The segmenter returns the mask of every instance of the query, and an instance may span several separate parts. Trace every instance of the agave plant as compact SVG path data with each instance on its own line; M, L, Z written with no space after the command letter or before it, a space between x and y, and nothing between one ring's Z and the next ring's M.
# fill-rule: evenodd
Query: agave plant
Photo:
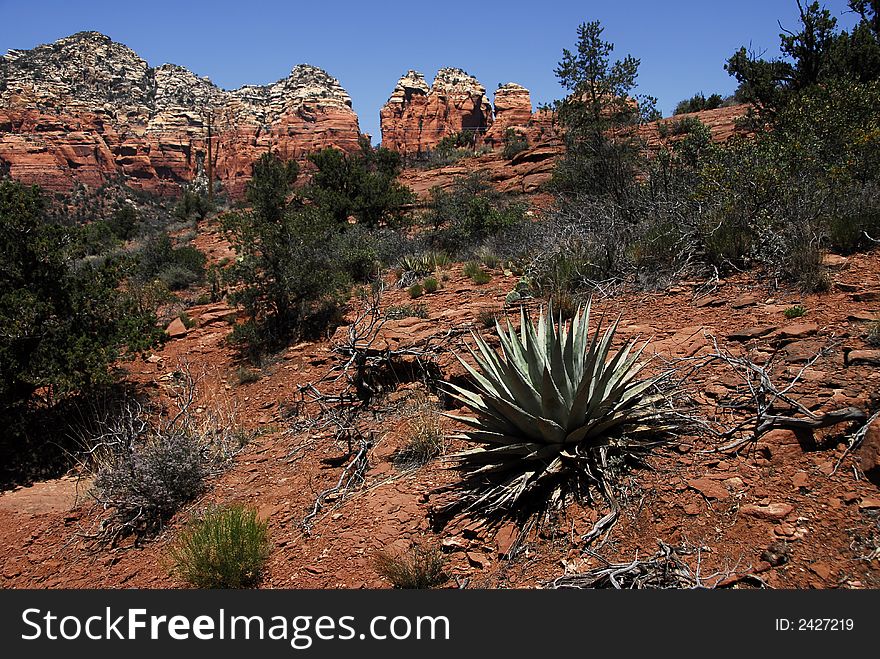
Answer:
M519 334L508 321L506 331L495 321L502 354L492 349L480 335L474 335L476 350L468 349L478 369L458 358L475 382L473 391L448 383L449 393L475 413L475 417L448 415L470 427L461 437L482 446L451 456L466 473L461 501L467 510L483 509L487 512L514 510L525 496L540 493L539 505L563 502L570 491L590 485L606 485L611 463L660 438L669 428L657 403L664 396L657 390L658 378L638 378L644 366L639 360L648 342L638 347L634 338L614 353L610 348L620 319L603 332L590 330L590 303L577 309L569 324L541 312L536 326L522 310Z

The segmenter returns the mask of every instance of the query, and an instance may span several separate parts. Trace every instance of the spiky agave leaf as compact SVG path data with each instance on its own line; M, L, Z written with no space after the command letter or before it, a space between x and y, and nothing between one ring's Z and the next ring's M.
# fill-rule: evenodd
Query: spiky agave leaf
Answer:
M636 339L630 339L617 351L610 350L619 319L602 332L599 326L590 330L590 303L578 308L569 324L541 312L536 324L522 309L519 333L508 320L506 330L496 319L496 330L502 351L496 352L479 334L473 334L475 349L468 349L475 366L457 357L474 382L471 389L447 383L447 392L473 412L474 416L447 415L469 427L460 437L480 445L451 457L468 476L462 484L465 509L489 512L515 508L525 494L540 492L545 502L565 500L566 489L595 483L604 466L596 460L596 449L626 452L670 429L657 405L663 394L655 393L658 378L638 378L645 365L639 361L648 342L638 346Z

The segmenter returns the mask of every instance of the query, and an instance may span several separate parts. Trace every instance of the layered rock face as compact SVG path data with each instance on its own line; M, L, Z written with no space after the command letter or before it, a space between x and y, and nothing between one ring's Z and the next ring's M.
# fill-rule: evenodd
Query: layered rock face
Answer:
M524 132L532 119L532 107L529 90L513 82L500 86L494 93L494 122L485 135L485 141L492 146L502 143L506 131L510 128Z
M405 156L421 153L434 147L445 137L464 131L474 131L481 135L486 132L493 122L493 113L483 85L475 78L460 69L442 68L437 74L430 89L422 74L411 70L401 77L386 104L380 111L380 122L382 134L382 145Z
M134 187L161 193L174 192L206 169L209 123L211 132L214 176L233 197L242 195L254 160L270 149L287 158L301 159L310 152L331 146L348 151L358 148L359 126L350 98L337 81L317 66L297 65L288 77L273 84L226 91L182 67L166 64L153 69L130 49L96 32L84 32L32 50L12 51L0 59L0 161L14 178L58 191L69 189L76 181L94 186L121 175Z

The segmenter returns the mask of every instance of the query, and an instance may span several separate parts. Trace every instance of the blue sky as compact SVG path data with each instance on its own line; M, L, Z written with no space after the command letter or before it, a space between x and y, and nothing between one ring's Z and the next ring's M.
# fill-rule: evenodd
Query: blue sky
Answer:
M378 110L389 96L399 76L411 68L424 72L429 82L439 67L453 66L465 69L484 84L490 96L499 83L515 81L531 89L533 106L563 96L553 72L564 48L574 49L578 23L599 19L605 28L605 38L615 44L615 56L630 54L641 59L638 91L658 97L660 110L668 116L678 101L697 92L730 94L736 82L723 71L723 63L740 44L778 54L778 19L786 27L797 26L795 0L740 0L722 3L709 0L540 2L450 2L347 2L343 0L296 2L154 0L150 2L44 0L33 2L0 0L0 50L30 48L82 30L97 30L129 46L154 67L166 62L182 65L228 89L247 84L265 84L286 76L296 63L310 63L326 69L350 93L363 130L379 140ZM845 28L855 22L844 0L824 2Z

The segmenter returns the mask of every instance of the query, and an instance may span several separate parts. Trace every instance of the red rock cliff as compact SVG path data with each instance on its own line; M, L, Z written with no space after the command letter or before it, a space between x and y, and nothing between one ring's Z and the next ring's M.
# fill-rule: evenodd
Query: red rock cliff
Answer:
M474 77L459 69L443 67L437 74L429 89L421 72L410 71L399 80L386 104L380 111L380 123L382 134L382 145L406 156L420 153L437 145L443 137L470 130L483 134L493 122L493 113L484 88Z
M212 127L215 177L232 196L240 196L250 175L251 163L270 148L285 157L301 159L308 152L331 146L350 151L358 147L359 125L348 95L334 78L313 65L297 65L288 77L268 86L247 86L229 92L179 66L166 64L154 69L129 49L96 32L83 32L28 51L11 51L0 59L0 165L7 167L14 178L55 190L68 190L76 181L95 186L122 175L131 186L157 192L173 192L206 169L208 123Z

